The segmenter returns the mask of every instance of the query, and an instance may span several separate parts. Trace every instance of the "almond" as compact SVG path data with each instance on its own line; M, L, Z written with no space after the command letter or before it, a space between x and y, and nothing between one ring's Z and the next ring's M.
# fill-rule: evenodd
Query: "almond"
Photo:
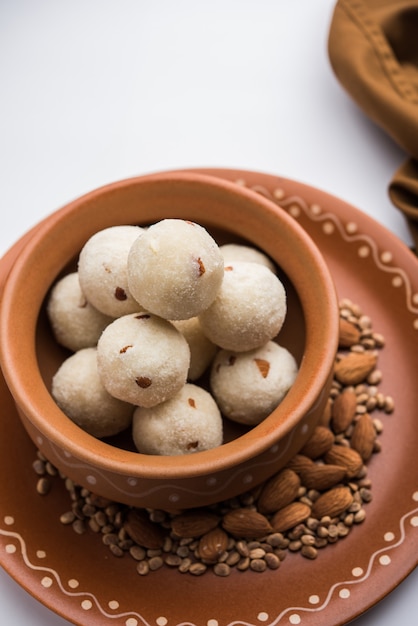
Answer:
M359 453L355 450L349 447L342 445L333 445L331 449L325 454L324 458L326 463L342 466L346 471L346 477L350 479L355 477L363 467L363 461Z
M280 510L273 516L272 525L274 532L283 532L292 528L305 521L311 514L311 509L309 505L301 502L293 502Z
M369 459L373 451L376 434L372 419L367 412L359 417L358 421L355 423L350 442L353 449L357 451L365 463Z
M254 360L257 366L262 377L265 378L267 377L270 369L270 362L264 359L256 358Z
M300 473L302 484L308 489L314 489L320 491L333 487L342 481L346 475L346 468L339 465L325 464L314 464L313 466L304 470Z
M221 528L217 527L206 533L200 538L198 549L199 556L204 562L211 563L216 563L221 555L227 550L229 539L227 533Z
M332 402L330 398L328 398L328 399L322 414L318 422L318 425L326 427L328 427L330 422L331 416L331 410Z
M265 483L258 500L258 510L262 513L272 513L292 502L297 496L300 485L300 479L297 473L290 469L284 469Z
M304 455L312 459L318 458L331 448L334 442L334 435L329 429L323 426L317 426L314 430L310 438L300 451L302 455Z
M339 382L345 385L355 385L363 382L376 366L377 360L377 356L371 352L351 352L346 356L342 357L334 366L334 372L335 376Z
M313 460L308 457L302 454L297 454L287 463L286 467L294 471L299 474L302 470L309 466L313 465Z
M157 549L162 547L164 542L165 534L162 527L151 521L145 511L135 509L131 509L128 513L124 524L124 528L129 537L136 543L144 548L153 549Z
M214 513L202 510L195 510L191 511L187 511L174 517L171 521L171 527L176 536L180 538L195 538L201 536L215 528L220 523L220 517Z
M353 496L349 488L345 487L336 487L328 491L319 496L317 500L314 503L312 509L312 516L318 519L327 516L332 517L337 517L347 509L353 503Z
M336 397L332 405L331 413L332 415L332 428L336 434L344 432L352 422L355 416L357 405L357 397L353 389L347 388L341 394Z
M339 346L342 348L348 348L354 345L359 343L361 335L360 330L353 324L344 318L340 317L339 326Z
M260 513L252 509L246 508L240 508L229 511L223 518L222 525L225 530L234 536L253 539L262 537L272 532L272 528L267 518Z

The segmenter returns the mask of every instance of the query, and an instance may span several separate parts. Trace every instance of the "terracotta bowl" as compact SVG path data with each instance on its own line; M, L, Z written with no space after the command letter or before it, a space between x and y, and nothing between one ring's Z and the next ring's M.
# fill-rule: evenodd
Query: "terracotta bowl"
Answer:
M334 285L320 252L310 238L297 223L275 204L257 193L211 176L180 173L163 173L120 181L95 190L57 211L38 226L14 264L6 282L1 305L0 336L2 369L22 421L30 437L43 454L68 477L98 494L129 505L170 510L202 506L245 492L274 474L303 446L319 419L327 399L337 345L338 327L338 309ZM294 354L300 367L296 381L277 409L260 424L249 429L231 423L225 425L225 444L209 451L173 457L138 454L135 450L128 433L108 440L99 440L87 434L63 414L50 395L51 378L68 353L57 345L50 331L45 312L45 302L51 287L59 277L75 268L79 252L87 239L98 230L118 224L149 224L168 217L188 219L205 226L218 243L245 242L261 249L274 260L287 290L288 310L285 324L280 333L280 342Z

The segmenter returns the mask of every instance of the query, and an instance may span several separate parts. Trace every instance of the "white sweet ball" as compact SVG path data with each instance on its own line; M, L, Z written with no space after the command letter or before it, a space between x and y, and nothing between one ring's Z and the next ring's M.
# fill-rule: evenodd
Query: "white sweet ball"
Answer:
M188 319L195 316L208 307L215 297L222 281L224 266L223 258L215 241L203 227L195 223L179 219L164 219L152 225L132 245L128 259L128 279L129 289L134 298L147 310L168 320Z
M99 438L112 436L128 428L131 424L134 406L121 401L111 396L102 385L97 368L97 351L95 347L79 350L65 360L53 377L51 393L57 404L66 415L81 428L90 434Z
M103 330L113 319L94 308L86 299L81 289L77 271L65 276L54 285L50 293L47 304L47 313L55 339L61 345L74 352L84 348L95 346Z
M224 349L238 351L247 351L259 347L277 335L283 325L287 310L286 294L283 284L274 273L262 264L248 262L236 262L226 267L222 285L214 301L199 317L203 331L212 342Z
M298 373L298 367L295 359L291 353L285 348L270 340L263 347L247 352L233 352L225 350L220 350L212 363L210 383L211 390L223 415L231 420L248 425L254 425L259 423L267 417L280 403L292 385Z
M183 335L169 322L149 313L135 313L115 319L103 332L98 343L98 369L103 384L109 393L115 397L135 405L149 407L164 401L171 397L186 383L190 360L190 349Z
M198 317L194 317L186 320L182 320L172 321L173 325L183 334L189 346L191 355L188 376L188 381L195 381L203 375L211 363L218 349L206 336L203 332Z
M134 242L145 230L138 226L122 225L107 228L97 232L85 243L79 255L78 270L81 288L87 299L94 307L105 314L114 318L137 311L140 307L129 291L127 273L127 261L130 248Z
M212 396L202 388L188 382L174 397L159 405L151 408L137 407L134 412L132 430L134 442L139 452L146 454L167 455L175 455L190 454L213 448L222 444L223 434L223 426L221 414Z
M225 266L238 261L251 262L259 263L266 266L274 273L276 273L276 268L272 260L263 252L251 246L241 244L231 243L220 246L220 250L224 259Z

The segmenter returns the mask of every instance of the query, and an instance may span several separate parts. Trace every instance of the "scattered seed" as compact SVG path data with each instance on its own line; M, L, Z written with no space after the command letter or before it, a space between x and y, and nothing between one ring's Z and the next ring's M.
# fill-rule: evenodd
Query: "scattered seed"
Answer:
M38 481L36 487L37 493L43 496L44 496L48 494L50 492L52 485L51 481L47 478L45 477L41 477Z
M225 562L219 562L214 565L213 569L214 573L218 576L226 577L227 576L231 573L231 569L229 565Z

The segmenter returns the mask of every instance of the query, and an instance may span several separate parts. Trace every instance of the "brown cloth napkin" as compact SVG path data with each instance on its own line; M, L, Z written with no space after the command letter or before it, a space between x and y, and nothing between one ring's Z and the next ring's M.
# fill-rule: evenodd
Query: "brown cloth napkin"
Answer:
M328 52L333 71L342 85L367 115L393 138L409 157L393 176L388 189L391 202L405 214L418 252L418 0L338 0L331 21L328 42Z

